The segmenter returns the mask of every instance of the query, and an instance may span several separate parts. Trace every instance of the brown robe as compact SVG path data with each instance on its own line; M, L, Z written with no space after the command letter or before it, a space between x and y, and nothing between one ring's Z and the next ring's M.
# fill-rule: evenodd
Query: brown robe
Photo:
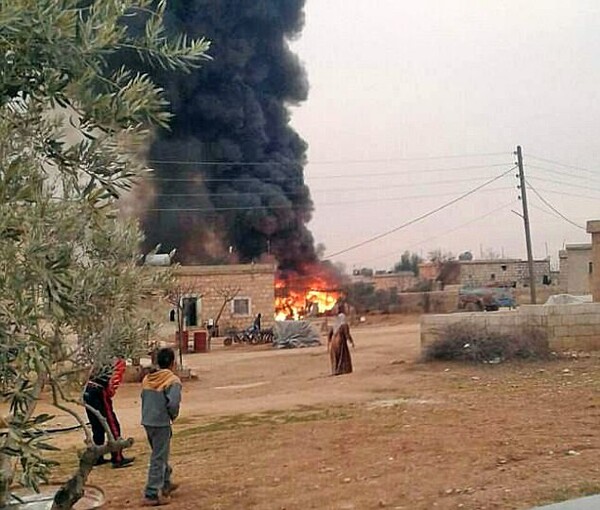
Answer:
M348 342L354 343L353 342L348 324L342 324L335 333L333 329L330 330L328 339L330 359L331 363L332 375L350 374L353 370L351 357Z

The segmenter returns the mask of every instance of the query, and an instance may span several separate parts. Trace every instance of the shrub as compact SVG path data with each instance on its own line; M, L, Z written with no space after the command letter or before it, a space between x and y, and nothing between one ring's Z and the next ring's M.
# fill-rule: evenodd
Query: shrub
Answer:
M517 329L511 334L503 334L488 332L481 328L466 322L460 322L444 327L441 332L438 339L426 347L424 354L425 361L442 360L451 360L490 363L497 363L512 359L544 359L550 356L549 344L546 333L538 328L526 327Z

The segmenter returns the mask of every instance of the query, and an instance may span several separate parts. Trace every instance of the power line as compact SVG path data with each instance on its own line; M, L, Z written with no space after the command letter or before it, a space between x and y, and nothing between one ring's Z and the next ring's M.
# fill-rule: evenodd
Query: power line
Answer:
M513 166L512 168L485 182L485 183L474 188L454 199L428 212L385 232L372 237L368 239L338 251L325 257L326 258L330 258L353 250L380 239L418 222L448 207L473 194L492 183L498 180L514 170L516 167Z
M498 163L500 164L482 165L475 165L445 168L421 169L411 169L400 171L377 173L345 174L313 176L307 176L306 179L311 181L325 179L342 179L365 178L399 176L409 174L446 172L451 171L463 171L467 170L506 167L506 163ZM209 182L234 182L238 183L245 182L277 183L278 184L294 182L303 183L303 180L299 178L289 178L283 177L279 178L243 177L204 178L201 174L191 177L160 177L152 175L147 178L151 181L182 182L196 182L200 183Z
M543 207L538 206L534 203L529 205L533 208L551 217L561 221L561 222L564 221L563 218L544 207Z
M408 249L412 249L425 243L445 236L451 233L478 222L518 202L516 200L512 200L512 201L504 204L482 215L479 215L475 218L466 222L462 223L451 229L447 230L443 233L422 240L416 243L411 244L401 250L395 250L394 252L390 252L384 255L378 256L369 260L377 260L402 253ZM357 265L363 265L366 263L362 262Z
M594 196L578 194L573 193L561 192L553 190L545 189L538 188L539 191L546 193L556 194L556 195L572 197L577 198L582 198L589 199L597 201L600 200L600 196Z
M593 191L597 189L596 188L592 188L589 186L580 185L576 184L569 183L564 181L560 181L551 179L547 179L539 177L529 177L530 180L535 180L540 181L546 183L558 184L564 186L576 188L580 189L591 190Z
M568 168L586 172L593 174L598 175L598 172L584 167L563 163L558 161L540 157L528 154L528 158L534 159L566 168Z
M535 195L549 208L558 215L564 220L570 224L585 231L586 228L574 222L567 217L559 211L539 193L527 180L526 183L528 188L532 190Z
M254 196L272 196L271 192L237 192L217 193L206 192L202 193L157 193L153 196L168 197L201 197ZM458 179L441 181L428 181L390 185L386 185L384 189L410 188L419 186L438 185L449 185L470 182L479 182L483 180L480 176L479 178ZM336 188L329 188L321 189L310 187L311 192L330 193L344 192L361 191L382 190L381 186L374 186L372 187Z
M184 211L187 212L216 212L240 210L269 210L273 209L302 210L307 209L303 206L285 205L259 205L254 206L239 206L223 207L205 208L183 207L161 208L152 208L146 209L147 211L168 212ZM344 205L379 202L392 202L416 199L436 198L456 195L453 191L445 193L405 196L400 197L378 198L374 198L318 203L320 207ZM481 191L484 192L492 192L509 190L514 189L511 187L501 187Z
M283 162L271 161L200 161L147 159L148 163L183 165L206 166L246 166L255 167L266 166L313 165L354 164L390 163L414 161L423 161L451 159L502 156L506 156L508 152L495 152L495 153L463 154L417 157L404 157L363 159L317 160L313 161L309 160L291 160Z
M566 176L574 179L581 180L587 182L591 182L589 181L600 183L600 179L595 179L589 176L577 175L570 173L558 171L554 169L549 169L551 168L535 165L527 164L525 168L532 168L542 170L546 172L562 176Z

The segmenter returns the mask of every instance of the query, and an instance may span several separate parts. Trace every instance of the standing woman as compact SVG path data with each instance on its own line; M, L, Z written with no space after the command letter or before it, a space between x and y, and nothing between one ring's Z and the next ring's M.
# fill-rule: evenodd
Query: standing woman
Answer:
M328 348L330 356L332 375L339 375L351 373L353 370L351 357L348 343L349 341L354 349L355 346L354 341L350 333L349 325L348 325L345 314L339 313L334 326L329 332L328 337Z

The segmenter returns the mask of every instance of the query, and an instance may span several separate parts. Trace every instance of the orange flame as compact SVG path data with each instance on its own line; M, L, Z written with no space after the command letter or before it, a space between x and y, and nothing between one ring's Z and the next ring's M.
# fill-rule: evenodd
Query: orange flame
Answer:
M276 312L275 320L299 320L309 316L314 316L325 313L333 309L341 296L339 291L335 289L335 283L331 282L323 275L314 275L302 277L297 277L291 280L282 278L278 278L275 285L276 291L275 308Z

